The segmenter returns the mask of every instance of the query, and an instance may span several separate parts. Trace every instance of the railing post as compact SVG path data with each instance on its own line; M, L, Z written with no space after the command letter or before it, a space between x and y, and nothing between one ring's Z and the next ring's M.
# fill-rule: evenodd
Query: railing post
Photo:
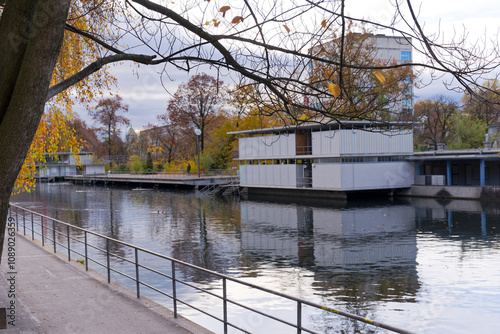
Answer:
M224 333L227 334L228 332L228 328L227 309L227 290L226 279L227 278L223 277L223 311L224 329Z
M300 334L301 334L302 322L302 303L299 301L297 301L297 333Z
M84 234L84 242L85 258L85 266L87 272L88 270L88 252L87 241L88 243L87 236L87 232L85 229Z
M176 291L176 287L175 268L175 263L176 262L172 261L172 288L173 292L172 293L173 299L174 317L175 318L177 318L177 304Z
M56 252L56 231L55 222L56 221L52 220L53 237L53 248L55 254Z
M40 217L41 221L41 234L42 246L46 245L45 244L44 239L44 231L43 220L43 216Z
M19 232L19 226L18 213L18 209L16 206L16 228Z
M25 214L25 210L23 210L23 234L26 235L26 229Z
M135 260L136 278L136 288L137 298L140 298L140 287L139 280L140 282L139 271L139 266L138 249L136 248L134 248L135 254Z
M32 211L31 216L31 228L32 236L32 240L34 240L34 215Z
M67 226L67 241L68 257L68 261L71 261L71 257L70 252L71 254L70 241L70 227L69 225L65 225Z
M108 283L110 283L110 274L111 276L110 269L110 251L109 240L107 237L106 242L106 249L107 267L107 275Z

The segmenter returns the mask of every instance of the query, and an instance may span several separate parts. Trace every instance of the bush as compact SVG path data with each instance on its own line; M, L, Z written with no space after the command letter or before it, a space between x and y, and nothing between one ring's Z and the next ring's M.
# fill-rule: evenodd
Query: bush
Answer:
M154 171L158 172L162 172L164 167L162 163L160 162L154 162L153 167L154 165Z
M113 167L111 170L116 173L126 173L128 172L128 168L127 165L123 164L121 164L121 165Z
M130 167L130 170L136 173L137 173L141 172L143 164L142 158L138 156L131 156L130 159L129 163Z

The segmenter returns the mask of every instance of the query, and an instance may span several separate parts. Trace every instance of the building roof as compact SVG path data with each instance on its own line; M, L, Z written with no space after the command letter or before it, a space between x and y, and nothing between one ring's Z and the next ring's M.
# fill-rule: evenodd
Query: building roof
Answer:
M318 123L314 122L304 123L297 125L292 125L281 127L276 127L227 132L230 134L238 135L259 134L272 134L293 133L299 131L308 130L315 131L337 129L382 129L386 130L393 127L397 128L411 125L411 123L405 122L385 122L365 121L359 120L361 121L334 121L326 123Z
M488 159L500 159L500 149L468 149L466 150L438 150L434 151L414 152L412 157L409 157L408 160L422 161L435 160L465 160Z

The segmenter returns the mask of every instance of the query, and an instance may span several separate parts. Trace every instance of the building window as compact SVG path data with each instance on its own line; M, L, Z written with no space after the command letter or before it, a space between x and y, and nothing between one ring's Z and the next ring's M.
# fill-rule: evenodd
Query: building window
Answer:
M411 51L401 51L401 61L403 62L407 62L411 61Z

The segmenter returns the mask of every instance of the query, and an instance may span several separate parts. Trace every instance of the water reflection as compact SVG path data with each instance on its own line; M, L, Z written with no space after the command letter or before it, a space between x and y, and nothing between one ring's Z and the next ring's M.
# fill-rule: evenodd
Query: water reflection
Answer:
M265 267L267 262L302 267L314 273L313 289L320 292L322 296L338 296L336 302L354 303L357 308L363 303L378 300L386 300L413 301L419 286L416 264L417 248L415 228L415 209L410 205L395 205L390 207L362 207L358 206L349 208L310 207L258 202L242 202L241 207L242 225L244 232L242 236L242 254L246 257L246 261L253 264L251 272L254 276L260 264Z
M460 314L475 309L473 318L483 333L488 333L491 323L500 323L494 315L500 304L500 293L492 294L500 276L497 264L500 257L500 211L495 202L445 201L418 199L392 201L329 202L296 200L291 201L261 198L240 201L236 198L223 199L197 196L189 192L159 191L136 191L124 189L44 184L32 193L15 196L12 202L78 226L216 271L242 278L251 282L326 305L331 305L353 313L419 332L434 333L447 332L466 333ZM346 332L380 332L334 315L304 310L304 322L323 332L342 330ZM184 268L180 274L182 279L203 284L206 289L219 289L221 283L217 278ZM270 313L289 312L294 317L293 306L276 305L274 300L264 300L261 295L249 292L244 297L250 302L266 306ZM131 249L111 242L110 249L118 255L131 257ZM251 332L268 331L268 324L247 323ZM140 259L150 266L156 263L150 256L144 255ZM192 299L208 304L194 292L189 292ZM476 292L484 289L489 291L487 300ZM251 318L241 312L238 322ZM163 280L160 286L168 290L171 285ZM157 279L154 275L143 277L146 281ZM123 262L125 272L134 272ZM100 240L98 246L103 249L107 246ZM468 269L481 274L470 275ZM163 267L169 273L167 264L161 263ZM60 242L65 243L64 236L60 236ZM232 293L244 294L241 290Z

